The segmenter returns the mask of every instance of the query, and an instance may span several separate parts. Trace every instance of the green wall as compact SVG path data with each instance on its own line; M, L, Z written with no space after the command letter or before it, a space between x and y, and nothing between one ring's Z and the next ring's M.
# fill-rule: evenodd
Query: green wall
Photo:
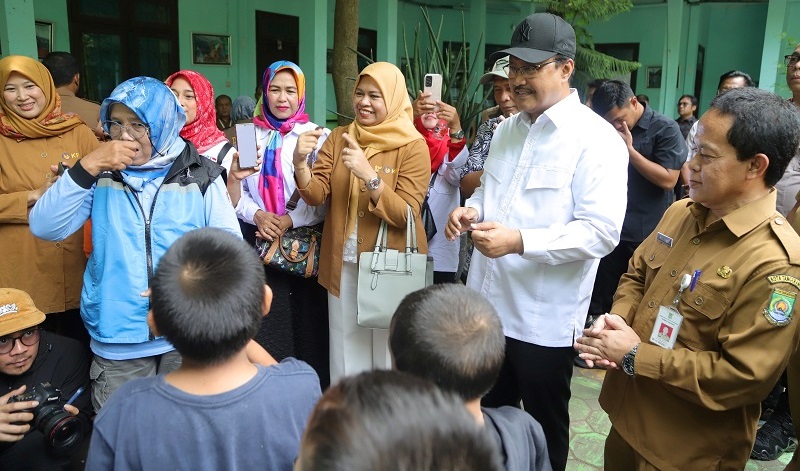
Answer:
M307 76L308 110L313 120L321 122L326 118L326 109L333 109L334 96L331 77L325 70L326 49L332 48L334 25L334 1L312 0L280 2L272 0L179 0L179 63L181 68L191 68L207 76L214 86L217 94L225 93L233 97L252 94L257 74L255 56L255 11L259 10L300 17L300 64ZM745 70L757 80L762 58L768 3L709 3L690 5L682 3L680 45L680 69L675 95L693 92L697 43L705 45L705 64L700 98L702 110L714 95L719 74L734 68ZM649 94L653 107L675 116L674 103L663 103L664 90L646 88L646 67L664 65L667 36L667 5L639 5L632 11L591 26L590 30L596 43L640 43L639 60L643 66L637 73L638 92ZM489 0L465 1L464 19L470 43L477 43L480 25L484 32L484 43L506 45L516 24L536 7L530 2L499 3ZM191 36L192 32L230 34L232 41L232 66L194 65L191 60ZM36 20L52 22L54 26L54 50L70 50L66 0L33 0ZM786 14L783 19L785 32L776 79L776 91L788 97L782 55L791 51L795 42L800 42L800 22L789 20L800 18L800 0L787 0ZM404 29L411 44L414 28L424 22L419 7L399 0L397 6L397 41L383 44L396 44L398 58L405 56L402 36ZM460 42L462 35L462 12L454 8L431 8L429 12L436 26L440 17L444 17L441 40ZM361 0L359 18L361 27L377 30L380 44L387 25L379 22L379 0ZM488 5L484 15L482 5Z

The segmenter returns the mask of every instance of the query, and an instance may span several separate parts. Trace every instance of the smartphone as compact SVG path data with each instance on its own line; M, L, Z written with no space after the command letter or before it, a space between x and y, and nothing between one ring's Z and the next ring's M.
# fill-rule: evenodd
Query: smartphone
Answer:
M58 176L62 176L65 172L67 168L62 162L59 162L58 165L57 174Z
M442 95L442 76L439 74L426 74L424 80L424 87L423 92L431 92L429 99L436 101L436 102L441 101Z
M257 164L257 149L255 127L253 123L236 124L235 133L236 131L236 143L239 156L239 166L242 168L254 168Z

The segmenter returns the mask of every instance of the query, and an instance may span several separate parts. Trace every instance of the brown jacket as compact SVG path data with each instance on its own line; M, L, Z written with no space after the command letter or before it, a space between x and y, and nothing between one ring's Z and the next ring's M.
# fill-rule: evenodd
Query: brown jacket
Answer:
M753 445L761 401L779 378L798 342L799 327L797 295L800 291L800 239L783 217L775 211L776 191L740 208L703 228L708 210L686 199L672 204L652 234L636 250L616 292L611 312L622 316L642 340L634 361L633 378L620 371L607 371L599 401L618 433L645 459L661 470L744 470ZM683 274L702 270L695 289L683 291L678 308L684 318L673 350L664 349L649 342L660 305L671 306Z
M312 170L312 180L305 189L300 190L300 194L306 203L316 206L329 200L325 219L318 275L319 283L335 296L339 296L344 247L349 198L351 185L358 185L360 189L357 212L357 231L358 253L373 250L381 220L387 221L389 231L388 244L391 248L406 250L406 204L410 205L415 218L418 245L420 253L427 253L427 241L420 217L420 207L425 196L430 175L430 159L427 145L422 138L397 149L376 154L369 158L385 185L377 204L372 202L363 181L354 177L342 163L340 157L346 143L341 136L347 127L340 127L333 130L322 146Z
M28 193L42 186L51 173L50 166L62 161L70 165L98 147L99 143L88 127L82 125L59 136L18 141L0 135L0 286L23 290L30 294L36 306L45 313L61 312L79 307L82 282L86 261L83 251L83 234L80 230L61 242L45 241L34 237L31 233L28 224L29 209L27 205Z
M94 102L79 98L70 90L64 87L56 89L61 99L62 107L62 111L66 113L75 113L93 130L98 127L100 116L100 105Z

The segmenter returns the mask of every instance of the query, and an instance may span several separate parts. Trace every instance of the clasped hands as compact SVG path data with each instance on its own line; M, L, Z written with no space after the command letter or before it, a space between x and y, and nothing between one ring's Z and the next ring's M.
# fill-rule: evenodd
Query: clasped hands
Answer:
M615 314L603 314L588 328L583 330L583 335L576 340L573 346L579 353L580 357L591 367L597 366L608 369L617 369L621 365L622 359L636 344L640 343L640 339L633 329L627 325L623 318Z

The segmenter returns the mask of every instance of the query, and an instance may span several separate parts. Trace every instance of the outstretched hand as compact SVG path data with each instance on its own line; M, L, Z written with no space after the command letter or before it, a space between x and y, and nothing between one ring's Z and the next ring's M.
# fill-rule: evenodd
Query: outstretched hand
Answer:
M344 165L358 178L366 182L375 177L376 173L368 161L358 142L346 132L341 135L347 144L342 151L341 158Z

